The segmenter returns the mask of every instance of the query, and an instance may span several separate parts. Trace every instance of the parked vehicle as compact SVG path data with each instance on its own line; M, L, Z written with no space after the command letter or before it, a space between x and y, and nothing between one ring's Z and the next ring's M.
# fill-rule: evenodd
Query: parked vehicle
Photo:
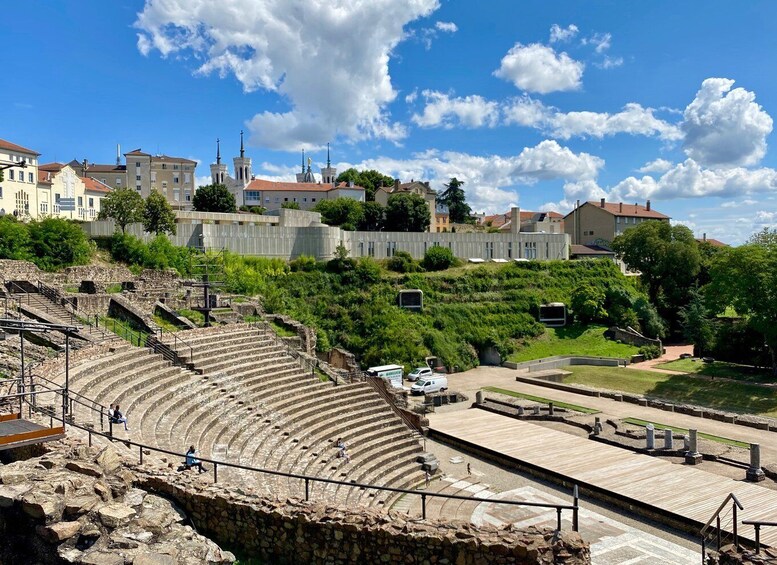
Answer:
M411 394L416 395L438 392L448 390L448 380L446 376L436 375L432 376L419 379L411 388Z
M415 381L420 378L431 377L433 376L433 372L431 368L427 367L419 367L410 372L407 376L407 379L411 381Z
M370 377L376 377L385 379L395 388L401 388L404 374L404 370L403 366L397 365L386 365L384 366L378 366L369 368L366 373Z

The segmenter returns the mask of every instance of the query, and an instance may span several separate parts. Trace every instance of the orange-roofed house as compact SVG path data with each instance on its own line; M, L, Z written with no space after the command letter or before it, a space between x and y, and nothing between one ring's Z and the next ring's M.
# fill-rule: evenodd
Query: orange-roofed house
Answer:
M99 213L101 200L111 191L110 187L95 179L87 177L80 177L70 164L54 163L39 165L37 186L38 198L38 205L37 216L42 217L57 217L85 221L95 221Z
M335 184L330 184L318 182L280 182L261 179L253 179L245 187L243 191L243 204L247 206L261 206L270 211L278 210L288 203L298 203L300 210L312 210L320 200L334 199L341 197L351 198L361 202L365 201L365 189L352 183L343 182Z
M571 245L595 245L609 249L613 239L627 230L646 221L656 220L669 222L670 217L652 209L650 199L644 205L619 202L610 204L603 197L599 202L589 201L578 206L571 212L564 217L564 231L571 236Z
M3 180L0 184L0 215L10 214L22 219L31 219L37 217L38 203L38 194L36 189L38 177L38 163L39 153L6 140L0 139L0 166L2 170Z

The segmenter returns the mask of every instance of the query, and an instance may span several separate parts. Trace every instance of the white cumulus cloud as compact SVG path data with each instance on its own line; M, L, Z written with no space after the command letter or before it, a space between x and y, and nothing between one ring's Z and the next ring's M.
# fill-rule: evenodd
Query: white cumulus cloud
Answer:
M537 43L526 45L517 42L502 59L500 67L494 74L498 77L511 82L521 90L545 94L550 92L575 90L580 88L585 65L581 62L574 60L565 52L557 53L553 48Z
M425 90L421 93L425 100L424 113L412 115L412 121L421 127L439 127L452 128L456 123L469 127L494 127L499 119L499 108L497 102L489 101L478 95L451 98L448 94L435 91Z
M454 22L449 22L437 21L435 24L435 28L440 31L448 33L454 33L458 31L458 27Z
M537 128L557 138L566 139L573 137L590 137L601 138L622 133L634 135L655 136L668 141L676 141L682 139L682 134L678 127L655 116L653 108L646 108L636 103L627 103L620 112L612 113L583 111L563 112L553 107L546 106L540 102L525 96L514 100L504 108L505 122Z
M727 166L749 166L757 164L763 157L766 151L766 137L772 132L773 120L755 101L755 94L742 88L731 89L735 81L724 78L709 78L704 80L695 98L684 110L682 128L685 135L684 148L687 155L699 163L710 167Z
M267 111L256 114L249 122L252 143L276 149L295 149L303 145L318 146L338 134L354 140L374 138L401 139L406 133L404 128L390 120L385 107L397 96L390 79L388 63L393 49L405 36L404 25L434 12L439 6L438 0L373 0L369 2L350 0L317 0L280 2L273 0L147 0L134 25L138 28L138 48L144 55L156 50L163 56L187 51L203 62L197 70L203 74L234 75L248 92L259 89L275 92L290 103L290 111L278 113ZM354 33L354 30L369 30L369 33Z
M577 25L571 24L565 28L560 27L558 24L553 24L550 29L550 41L551 43L568 41L575 37L579 31Z
M669 171L673 166L673 162L660 158L654 160L647 163L638 169L636 170L642 173L663 173Z

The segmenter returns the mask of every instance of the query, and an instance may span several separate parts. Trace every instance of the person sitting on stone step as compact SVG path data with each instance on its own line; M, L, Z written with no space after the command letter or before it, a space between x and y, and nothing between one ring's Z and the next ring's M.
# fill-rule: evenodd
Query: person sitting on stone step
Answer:
M192 444L186 454L186 458L185 465L188 468L197 467L199 473L207 472L203 466L200 460L195 457L195 448Z
M113 423L123 423L125 431L129 431L127 424L127 418L122 414L120 410L120 406L116 403L113 415Z

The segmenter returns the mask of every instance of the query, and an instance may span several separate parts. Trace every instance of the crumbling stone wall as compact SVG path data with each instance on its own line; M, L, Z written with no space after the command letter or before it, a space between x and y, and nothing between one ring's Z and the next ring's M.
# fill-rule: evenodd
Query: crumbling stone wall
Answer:
M127 267L122 265L116 266L84 265L80 266L74 266L65 268L61 273L66 283L81 283L81 281L87 280L104 283L117 283L125 281L133 280L136 278Z
M279 325L287 327L296 331L300 344L299 346L301 350L309 355L315 355L317 343L317 336L314 329L303 324L286 315L276 314L266 315L268 320L273 321Z
M39 280L43 280L44 273L34 264L28 261L6 260L4 259L0 261L0 278L7 280L29 280L34 281Z
M402 513L370 508L341 508L293 499L280 501L251 495L241 489L207 485L182 475L160 472L156 473L138 473L140 487L170 498L187 512L200 532L222 545L241 548L264 562L281 565L296 563L330 564L367 563L412 564L450 563L459 565L524 564L542 564L561 563L575 565L591 563L589 546L577 533L566 531L558 534L549 530L502 528L432 520L418 521Z

